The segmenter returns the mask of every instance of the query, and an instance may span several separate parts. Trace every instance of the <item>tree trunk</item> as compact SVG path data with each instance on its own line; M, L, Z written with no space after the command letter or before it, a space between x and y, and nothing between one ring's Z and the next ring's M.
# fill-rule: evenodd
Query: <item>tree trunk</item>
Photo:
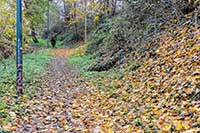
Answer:
M85 20L85 45L87 42L87 0L84 0L84 5L85 5L84 9L84 13L85 17L84 15L85 19L84 22Z
M75 16L73 16L75 20L74 29L76 31L74 31L76 38L75 36L77 42L79 39L78 32L77 21L76 23L77 19L77 14L75 10L74 15ZM75 1L74 5L74 9L76 9L77 3Z
M111 16L114 16L116 14L116 10L117 0L112 0L111 5Z

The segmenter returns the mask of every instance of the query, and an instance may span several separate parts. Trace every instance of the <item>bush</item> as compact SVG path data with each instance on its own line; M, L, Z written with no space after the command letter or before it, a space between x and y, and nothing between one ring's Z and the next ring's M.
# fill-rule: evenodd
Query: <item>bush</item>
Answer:
M110 19L107 19L97 27L95 31L94 30L92 34L88 42L88 45L86 51L87 54L99 53L99 55L101 55L105 53L104 50L112 50L114 46L115 47L122 47L119 45L126 43L129 36L131 32L129 32L130 26L130 24L124 17L120 16L116 16Z
M8 42L5 42L0 40L0 61L3 59L7 58L14 54L14 50L13 45Z
M99 51L97 50L101 47L100 46L109 35L110 37L110 32L109 34L112 25L111 21L110 23L108 18L107 20L106 20L97 27L92 33L87 45L86 53L88 54L92 54L97 51Z

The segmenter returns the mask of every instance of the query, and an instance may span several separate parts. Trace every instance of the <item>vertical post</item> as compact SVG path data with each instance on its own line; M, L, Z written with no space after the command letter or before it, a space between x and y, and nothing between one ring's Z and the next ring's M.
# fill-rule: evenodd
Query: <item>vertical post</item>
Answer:
M48 16L47 21L47 29L48 33L47 42L47 47L49 47L49 43L50 35L49 37L50 33L50 7L49 0L48 1L48 11L47 18Z
M85 33L85 45L87 42L87 0L84 0L84 10L85 14L84 12L85 16L85 21L84 19L85 23L85 31L84 29Z
M17 76L17 81L16 79L17 85L16 83L17 87L16 86L17 93L18 95L22 95L23 93L23 75L22 77L23 69L22 54L22 2L21 0L17 0L17 15L16 13L17 17L17 26L16 24L17 34L16 49L16 60Z

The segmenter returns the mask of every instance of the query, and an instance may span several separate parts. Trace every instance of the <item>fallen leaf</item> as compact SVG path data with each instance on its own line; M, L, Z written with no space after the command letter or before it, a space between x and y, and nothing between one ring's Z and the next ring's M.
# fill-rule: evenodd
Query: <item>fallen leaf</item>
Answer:
M10 115L12 119L16 119L17 116L15 112L9 112Z
M69 127L70 126L66 125L62 127L66 130L64 131L68 131Z
M169 131L171 128L171 124L165 124L162 128L162 130L167 131Z
M12 130L12 124L10 123L4 123L2 127L4 129L9 131Z

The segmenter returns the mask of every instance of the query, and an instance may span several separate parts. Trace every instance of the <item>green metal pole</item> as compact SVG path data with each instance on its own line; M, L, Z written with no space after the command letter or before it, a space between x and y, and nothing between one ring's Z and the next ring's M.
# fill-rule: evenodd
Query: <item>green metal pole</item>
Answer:
M16 48L16 60L17 76L17 85L16 83L17 87L16 86L17 93L18 95L22 95L23 93L23 75L22 77L23 72L23 68L22 53L22 2L21 0L17 0L17 15L16 13L17 17L17 22L16 27L17 33Z

